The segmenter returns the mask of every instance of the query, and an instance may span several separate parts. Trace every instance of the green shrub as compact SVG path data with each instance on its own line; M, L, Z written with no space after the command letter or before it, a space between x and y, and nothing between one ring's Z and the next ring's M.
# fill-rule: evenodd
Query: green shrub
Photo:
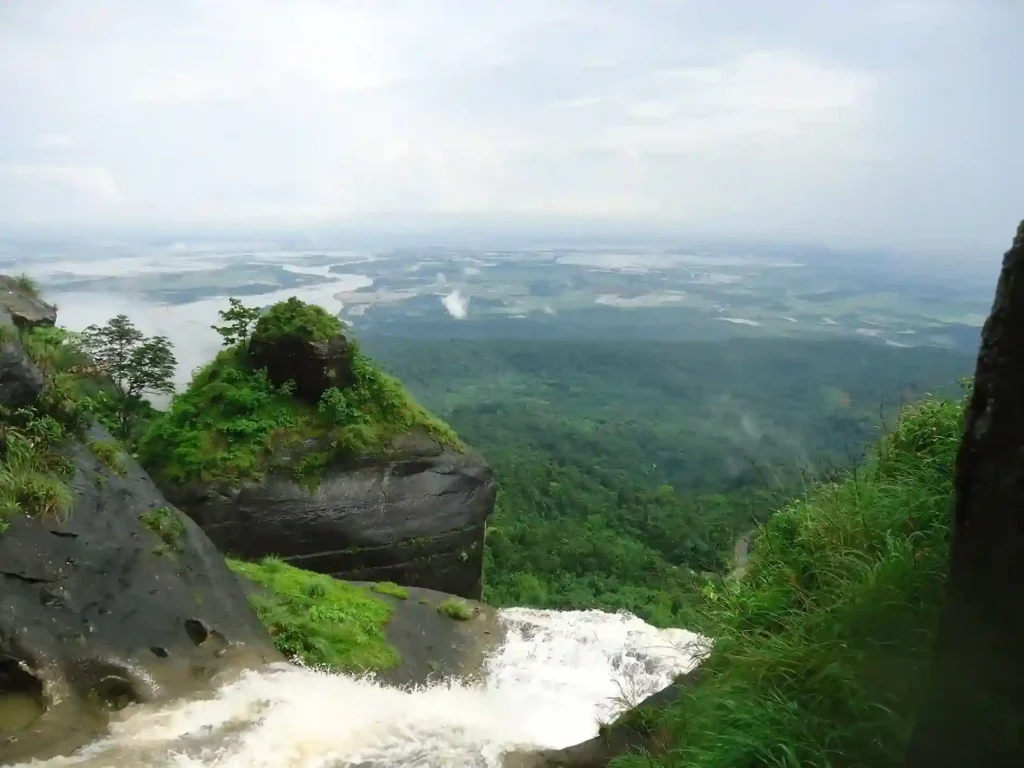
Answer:
M173 483L258 480L273 471L287 472L304 484L315 486L327 467L359 456L385 453L394 438L419 426L447 446L460 447L454 433L410 398L400 384L377 369L353 344L351 387L326 389L315 408L293 396L294 385L274 386L264 370L251 370L248 357L237 347L222 350L212 362L197 372L187 390L175 396L167 413L155 419L140 442L138 452L144 466L165 481ZM253 341L261 334L303 333L313 338L340 331L340 322L321 309L290 300L271 308L258 322Z
M180 551L182 547L182 539L185 533L185 525L177 511L167 506L163 506L148 511L139 516L139 520L160 539L161 543L154 551L161 555L171 551Z
M371 589L376 592L405 600L409 597L409 590L405 587L399 585L393 582L378 582L371 585Z
M612 764L633 767L660 765L735 768L739 766L869 766L879 768L902 765L904 745L927 672L929 653L941 604L948 557L949 522L954 461L962 430L963 403L929 400L904 413L895 431L884 439L872 459L841 482L815 488L804 499L774 514L761 533L744 579L705 591L704 631L716 640L701 681L662 714L663 725L673 738L673 749L667 758L621 757Z
M369 594L367 590L321 575L292 567L275 558L266 558L257 564L228 559L229 567L262 588L250 596L250 602L274 639L277 646L286 656L314 667L326 667L334 671L357 672L388 669L401 662L397 650L388 643L384 629L393 609L387 602Z
M453 619L460 621L466 621L472 619L475 614L474 608L461 599L455 598L448 598L439 604L437 608L438 612Z
M343 327L341 321L319 306L303 302L296 297L291 297L285 301L275 304L257 320L252 336L253 342L260 340L275 341L285 337L292 337L304 341L328 341L342 331Z

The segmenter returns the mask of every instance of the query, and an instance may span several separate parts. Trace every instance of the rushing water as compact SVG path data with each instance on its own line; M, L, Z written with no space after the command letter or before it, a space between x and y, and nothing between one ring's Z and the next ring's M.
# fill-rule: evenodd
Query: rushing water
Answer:
M666 687L676 675L695 666L702 643L698 635L679 629L657 630L633 616L595 611L569 612L511 609L500 612L508 638L487 662L484 680L476 685L452 682L411 690L384 687L373 681L283 665L247 673L207 698L157 707L138 707L113 723L107 736L71 756L22 766L94 768L165 766L173 768L377 768L405 766L498 768L507 749L561 748L596 736L598 723L610 721L620 710Z

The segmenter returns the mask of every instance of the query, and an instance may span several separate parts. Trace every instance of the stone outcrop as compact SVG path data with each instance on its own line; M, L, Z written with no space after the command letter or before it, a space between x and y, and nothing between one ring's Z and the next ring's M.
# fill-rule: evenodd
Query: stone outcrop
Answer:
M483 545L486 518L493 512L496 488L490 468L477 456L451 451L423 435L402 440L386 459L368 459L353 465L326 470L316 490L309 490L285 475L271 476L260 482L245 482L234 488L215 485L165 489L172 499L198 523L222 552L252 560L274 554L293 566L349 580L392 581L407 586L423 587L475 599L481 597Z
M1024 277L1024 222L1020 223L1011 249L1005 255L993 305L984 327L963 439L957 456L950 569L945 605L939 628L930 691L910 742L907 765L917 768L951 768L970 765L995 767L1024 765L1024 544Z
M184 482L162 481L165 446L158 447L148 465L170 499L202 527L222 552L253 561L272 554L296 567L348 580L389 581L475 599L481 597L484 526L494 507L496 488L492 473L482 458L436 436L429 423L417 422L408 415L422 411L410 405L402 388L379 373L342 331L340 322L318 307L292 299L270 308L260 319L245 351L237 351L249 371L263 369L276 386L292 381L299 422L332 386L352 398L343 406L363 420L354 428L391 436L347 455L332 447L331 431L338 423L316 422L288 444L279 445L258 473L241 479ZM322 461L314 483L303 482L295 473L307 458ZM367 405L365 401L379 395L399 417L400 427L390 420L380 403ZM177 425L184 431L196 426L193 415ZM228 443L231 437L218 434L206 437Z
M64 752L90 739L103 726L109 713L132 703L193 692L217 675L280 658L263 626L250 609L242 589L207 536L183 514L171 507L143 470L124 453L115 466L94 451L94 446L114 446L105 430L94 425L82 434L71 434L61 452L68 469L66 485L73 500L66 515L46 515L27 504L5 517L8 527L0 532L0 763ZM9 333L0 358L0 407L29 405L43 394L48 381ZM0 291L0 325L25 327L53 322L56 313L33 297Z

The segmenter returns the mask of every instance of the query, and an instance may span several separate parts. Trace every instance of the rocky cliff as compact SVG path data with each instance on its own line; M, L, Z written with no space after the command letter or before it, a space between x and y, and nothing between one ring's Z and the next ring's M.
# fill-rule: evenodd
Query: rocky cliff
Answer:
M166 500L144 472L90 417L76 377L68 372L78 363L53 326L56 310L38 298L29 282L0 277L0 762L67 751L101 730L108 714L129 704L193 691L218 674L280 658L264 628L250 608L238 582L206 535Z
M491 471L481 458L467 451L451 431L411 400L401 385L378 370L343 331L340 322L320 308L291 298L262 314L248 341L228 347L196 377L143 439L139 456L170 498L193 518L223 552L251 561L271 554L297 567L347 579L396 582L477 599L481 593L484 525L494 506L495 486Z

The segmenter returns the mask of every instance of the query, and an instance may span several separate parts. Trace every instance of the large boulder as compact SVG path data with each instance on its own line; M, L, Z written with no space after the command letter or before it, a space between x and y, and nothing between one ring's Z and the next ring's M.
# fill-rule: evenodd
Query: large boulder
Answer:
M228 348L202 370L141 442L140 455L170 499L197 522L223 552L251 561L272 554L297 567L348 580L391 581L472 598L481 597L484 526L494 507L496 488L490 467L460 444L455 435L412 400L400 384L379 370L344 332L340 321L322 309L293 298L270 307L260 318L248 343Z
M355 465L327 468L316 489L307 487L286 474L271 475L259 481L246 481L236 485L215 484L165 488L170 497L198 523L220 550L250 561L274 554L294 566L348 580L387 581L478 599L482 591L482 565L485 524L494 507L496 488L490 468L479 457L446 449L422 435L420 440L404 440L388 458L365 460Z
M214 546L198 526L169 504L144 471L97 425L67 423L68 413L55 411L60 390L47 382L16 340L8 339L0 368L5 410L0 411L0 646L0 763L65 752L88 740L103 728L109 714L129 704L194 692L222 674L280 658L267 632L250 608L243 591ZM49 424L67 422L42 461L18 436L36 419ZM34 322L46 323L52 312L40 312ZM0 305L12 316L11 305L0 296ZM56 413L59 421L41 420ZM24 409L15 414L12 403Z

